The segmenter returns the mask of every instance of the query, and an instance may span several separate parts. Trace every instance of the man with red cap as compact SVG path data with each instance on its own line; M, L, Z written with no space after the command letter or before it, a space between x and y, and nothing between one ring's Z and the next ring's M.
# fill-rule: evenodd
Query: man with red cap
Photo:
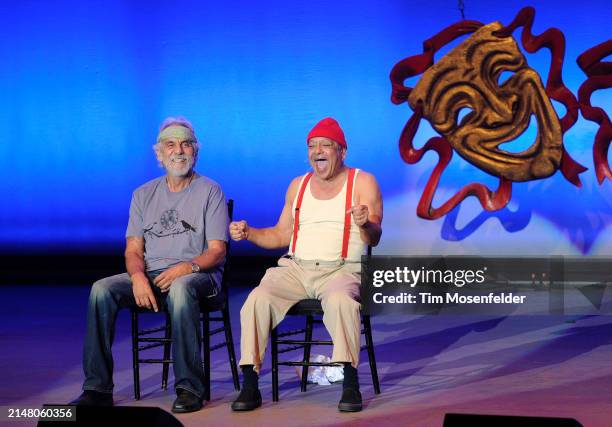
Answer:
M244 385L240 394L232 404L232 409L236 411L253 410L261 405L261 395L258 388L258 375L262 362L270 330L278 325L292 306L302 299L315 298L320 299L324 312L323 321L334 342L332 362L344 364L343 392L338 407L340 411L352 412L361 410L362 403L357 374L360 346L360 279L361 255L365 254L368 245L377 246L382 232L381 225L383 208L380 190L373 175L344 165L347 147L344 134L337 121L332 118L325 118L315 125L307 136L308 158L313 171L293 179L287 191L284 206L277 224L268 228L255 228L243 221L232 222L229 227L231 238L237 241L246 239L263 248L270 249L289 247L289 252L278 261L278 267L268 269L260 284L250 293L241 310L241 365L244 377Z

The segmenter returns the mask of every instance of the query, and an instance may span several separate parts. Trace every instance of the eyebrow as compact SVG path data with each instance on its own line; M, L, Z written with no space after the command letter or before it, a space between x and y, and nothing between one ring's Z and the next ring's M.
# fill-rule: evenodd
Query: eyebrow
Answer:
M187 143L194 144L195 142L194 140L190 139L186 139L176 142L178 141L168 140L162 142L165 144L175 144L177 143L182 144Z

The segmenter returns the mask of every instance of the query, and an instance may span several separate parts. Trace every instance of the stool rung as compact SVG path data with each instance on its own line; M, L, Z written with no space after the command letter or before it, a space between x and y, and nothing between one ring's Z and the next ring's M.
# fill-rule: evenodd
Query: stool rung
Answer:
M333 363L311 362L280 362L279 360L278 365L291 366L344 366L340 363Z
M172 338L154 337L152 338L139 338L138 341L141 342L157 342L161 343L172 342Z
M139 336L148 335L152 333L164 331L165 329L164 325L159 327L146 329L145 329L138 331L138 334Z
M222 321L220 322L224 321L223 317L218 317L214 316L216 317L211 317L210 316L209 321Z
M280 344L296 345L297 344L303 345L307 344L316 345L333 345L333 341L329 340L313 340L309 341L301 340L277 340L277 343Z
M209 335L211 336L224 331L225 329L225 327L223 326L218 328L210 330Z
M142 346L139 346L138 349L140 351L148 350L149 349L163 346L163 343L155 343L151 344Z
M279 354L295 350L299 349L303 349L305 347L302 345L297 345L299 346L294 346L281 349L278 349L277 353Z
M146 363L151 364L156 363L160 364L163 363L171 363L173 362L172 359L139 359L139 363Z
M227 342L223 342L214 345L210 347L210 351L213 351L227 346Z
M299 334L303 334L305 333L305 329L299 329L297 330L292 330L284 332L281 332L277 334L277 337L282 337Z

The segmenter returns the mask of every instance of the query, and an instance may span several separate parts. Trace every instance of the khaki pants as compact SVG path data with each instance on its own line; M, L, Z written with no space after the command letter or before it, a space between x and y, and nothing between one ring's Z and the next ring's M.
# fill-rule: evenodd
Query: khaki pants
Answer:
M260 284L250 293L241 310L241 356L240 365L253 365L257 373L262 363L270 331L278 325L292 306L302 299L315 298L321 301L324 312L323 321L334 343L332 358L332 362L350 362L356 369L359 361L361 320L360 322L360 263L347 263L340 266L325 266L324 261L318 265L310 261L304 262L282 257L278 262L278 267L268 269Z

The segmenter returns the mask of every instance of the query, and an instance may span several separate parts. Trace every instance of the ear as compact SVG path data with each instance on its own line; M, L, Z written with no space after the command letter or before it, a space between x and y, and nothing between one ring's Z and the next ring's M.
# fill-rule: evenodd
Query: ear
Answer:
M341 146L340 145L341 152L341 156L343 163L346 157L347 149Z

